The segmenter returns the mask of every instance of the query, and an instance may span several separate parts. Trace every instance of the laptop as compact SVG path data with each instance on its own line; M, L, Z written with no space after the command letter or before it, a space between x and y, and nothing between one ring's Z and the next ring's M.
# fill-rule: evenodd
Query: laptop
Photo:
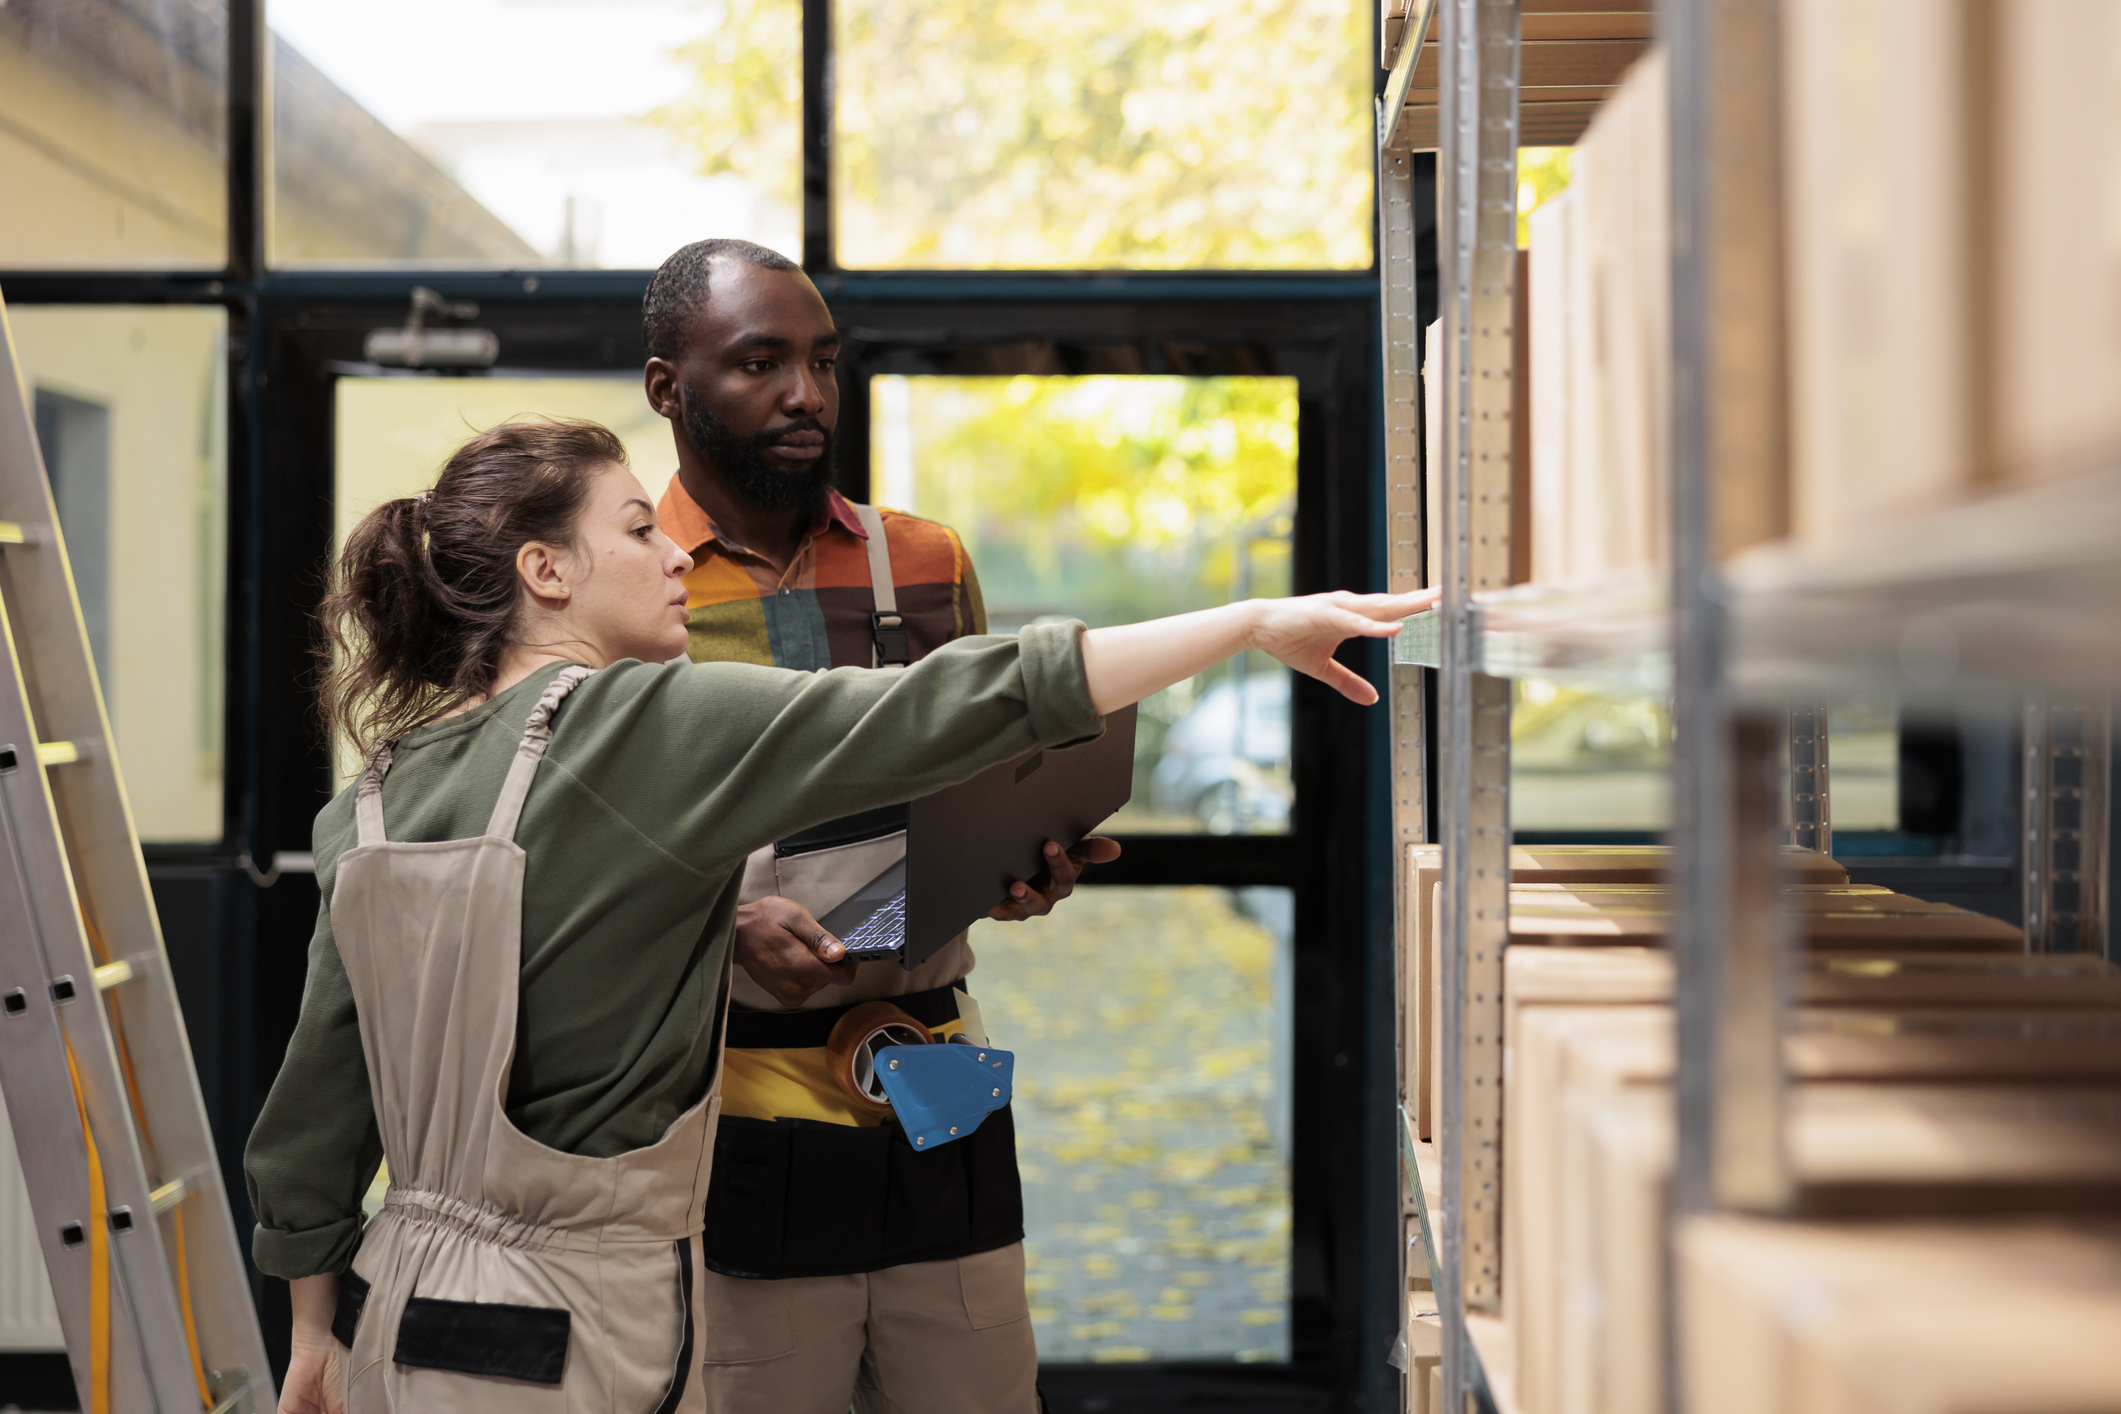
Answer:
M1037 751L911 803L905 810L906 853L818 920L858 961L895 957L911 971L1007 897L1012 882L1035 880L1045 872L1044 842L1074 847L1129 800L1132 786L1136 708L1131 705L1106 717L1104 732L1097 740L1062 749ZM834 837L829 824L804 836Z

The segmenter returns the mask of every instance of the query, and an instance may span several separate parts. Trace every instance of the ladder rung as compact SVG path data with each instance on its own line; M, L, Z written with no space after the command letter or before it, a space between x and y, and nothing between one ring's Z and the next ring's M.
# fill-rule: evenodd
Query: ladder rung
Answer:
M234 1389L211 1409L206 1414L231 1414L250 1396L250 1384L247 1378L236 1385Z
M24 528L20 523L0 521L0 544L28 544Z
M132 980L137 975L132 961L121 959L95 968L93 974L96 987L100 991L107 990Z
M195 1183L192 1175L183 1175L151 1190L150 1202L154 1212L158 1215L168 1212L189 1195L200 1190L200 1185Z
M38 743L37 755L40 766L48 767L78 763L82 758L75 743L68 741Z

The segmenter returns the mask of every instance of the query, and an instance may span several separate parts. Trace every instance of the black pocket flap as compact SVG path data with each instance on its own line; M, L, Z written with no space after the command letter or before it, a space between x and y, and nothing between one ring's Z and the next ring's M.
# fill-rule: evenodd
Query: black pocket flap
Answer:
M335 1340L350 1350L353 1345L359 1318L370 1291L370 1283L361 1277L349 1266L339 1277L337 1300L331 1327Z
M562 1381L572 1316L567 1310L498 1303L479 1303L416 1297L408 1301L398 1328L394 1360L403 1365L553 1384Z

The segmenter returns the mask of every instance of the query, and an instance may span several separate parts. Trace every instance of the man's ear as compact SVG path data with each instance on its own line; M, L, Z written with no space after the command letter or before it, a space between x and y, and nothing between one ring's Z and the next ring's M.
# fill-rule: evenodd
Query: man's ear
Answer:
M519 578L540 608L556 611L565 609L571 601L573 558L559 548L542 542L530 541L519 548L515 562Z
M681 380L678 370L670 361L660 358L652 358L647 361L644 371L644 386L648 402L658 414L672 421L680 420L683 414Z

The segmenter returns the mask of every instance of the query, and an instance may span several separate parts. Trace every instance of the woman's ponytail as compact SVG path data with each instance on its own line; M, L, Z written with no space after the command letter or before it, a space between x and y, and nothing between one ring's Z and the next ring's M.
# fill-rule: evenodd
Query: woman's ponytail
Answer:
M488 691L519 623L522 595L514 561L525 543L572 544L593 477L604 467L627 462L623 446L612 432L591 421L535 417L513 420L471 438L448 459L430 493L385 502L360 520L338 555L331 587L319 611L325 634L321 706L327 729L364 753L379 739L394 737Z

